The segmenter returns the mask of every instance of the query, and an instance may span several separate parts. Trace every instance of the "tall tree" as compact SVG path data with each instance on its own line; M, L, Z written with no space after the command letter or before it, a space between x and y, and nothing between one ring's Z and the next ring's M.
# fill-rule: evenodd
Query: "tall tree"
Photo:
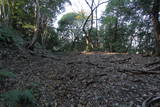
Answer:
M59 21L58 23L59 27L58 29L59 33L61 39L64 39L65 42L69 44L69 43L73 43L72 44L70 48L71 50L75 50L74 49L77 41L78 43L81 39L82 41L83 35L82 29L83 23L85 19L84 13L82 12L77 13L71 12L72 13L68 13L62 16L62 17Z
M35 44L38 37L39 25L40 21L39 23L40 19L40 9L39 0L35 0L35 23L34 34L31 42L28 47L30 49L32 49L34 45Z
M0 0L0 20L1 24L7 25L11 26L16 29L19 30L26 35L29 35L26 37L32 37L32 39L28 46L26 47L30 48L34 47L34 45L37 41L41 43L43 43L43 42L47 35L46 35L45 31L51 31L46 29L50 27L47 26L49 26L51 27L53 22L53 18L55 18L57 14L64 10L64 3L68 2L69 3L71 2L68 0Z
M159 31L160 27L160 23L159 19L160 15L159 17L160 7L160 1L158 0L146 0L148 1L144 0L134 0L136 1L131 1L129 2L133 2L135 6L136 9L140 11L142 11L144 17L145 16L149 16L150 20L152 23L153 28L154 38L156 42L155 43L155 54L160 55L160 29Z
M46 25L49 24L47 25L51 25L48 23L52 23L51 21L56 13L57 12L61 11L62 10L55 10L55 8L58 9L58 7L61 9L63 9L62 6L63 3L67 1L68 2L70 1L66 0L54 1L49 1L47 2L42 0L41 2L38 0L36 0L35 3L35 17L36 15L35 20L36 18L35 23L34 35L31 42L28 47L28 48L32 48L36 42L38 38L38 35L41 35L41 38L42 42L41 40L42 44L46 35L42 35L45 34L44 32L47 27ZM41 32L43 34L37 34ZM53 14L54 15L51 15L49 14ZM46 17L51 17L49 18ZM47 12L48 14L46 14Z
M151 14L152 12L152 20L154 28L156 43L156 54L159 55L160 55L160 22L159 18L160 6L160 1L158 0L154 0L152 10Z
M153 38L151 24L151 22L148 12L143 10L148 10L147 6L145 6L144 5L149 3L144 3L143 2L143 6L139 0L135 1L127 0L119 0L121 1L113 0L109 0L107 5L106 9L102 18L102 26L101 28L103 29L104 33L105 46L113 48L109 50L115 50L116 48L116 51L123 50L123 52L135 51L143 53L143 52L152 51L154 39ZM116 39L111 39L115 37L117 34ZM115 20L116 18L117 20L117 21ZM113 45L108 45L111 44ZM116 26L117 24L117 28Z
M93 18L94 14L93 16L95 10L101 5L105 3L107 3L107 1L101 1L103 2L99 1L98 0L98 4L95 4L95 0L91 0L91 2L90 2L86 0L85 1L86 3L90 9L90 12L84 23L83 27L83 31L85 35L86 46L86 50L90 50L89 51L94 48L94 46L91 39L91 33L93 26ZM90 21L90 28L86 30L86 26L89 21Z

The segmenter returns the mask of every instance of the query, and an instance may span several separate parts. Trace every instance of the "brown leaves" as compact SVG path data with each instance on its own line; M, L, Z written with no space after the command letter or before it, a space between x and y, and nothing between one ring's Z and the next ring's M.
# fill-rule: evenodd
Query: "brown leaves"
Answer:
M160 76L154 74L159 72L159 65L157 58L151 57L143 57L139 55L135 55L119 54L120 55L94 54L88 55L84 54L59 56L54 55L54 56L42 53L37 55L24 56L28 58L17 58L15 57L5 62L5 65L10 67L17 75L17 81L12 88L17 88L21 89L25 88L33 82L42 84L38 88L40 92L39 104L43 107L48 105L53 106L79 106L84 107L88 106L121 107L137 107L141 105L145 99L151 96L160 94L160 88L159 84L160 80ZM130 75L134 73L136 75ZM141 73L143 75L137 75ZM145 75L149 73L151 75Z

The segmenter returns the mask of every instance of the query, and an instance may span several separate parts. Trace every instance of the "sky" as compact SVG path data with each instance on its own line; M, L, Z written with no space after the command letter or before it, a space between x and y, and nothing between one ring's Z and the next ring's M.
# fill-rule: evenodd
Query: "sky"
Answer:
M90 12L89 9L89 8L85 2L85 0L70 0L72 5L68 4L65 5L65 11L62 13L58 15L56 22L54 25L56 27L58 27L58 23L57 25L58 19L59 21L61 17L65 14L71 12L78 12L82 10L83 10L88 13ZM98 18L100 18L104 10L105 10L106 4L103 4L99 6L97 10L98 14ZM107 0L95 0L95 3L98 3L98 1L102 2ZM92 0L87 0L89 2Z

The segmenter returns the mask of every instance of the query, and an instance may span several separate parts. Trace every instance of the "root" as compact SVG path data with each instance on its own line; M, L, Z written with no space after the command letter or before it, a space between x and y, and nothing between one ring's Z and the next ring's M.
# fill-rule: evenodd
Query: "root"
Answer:
M151 107L151 105L155 105L153 104L160 102L160 96L153 96L147 99L143 102L142 107Z

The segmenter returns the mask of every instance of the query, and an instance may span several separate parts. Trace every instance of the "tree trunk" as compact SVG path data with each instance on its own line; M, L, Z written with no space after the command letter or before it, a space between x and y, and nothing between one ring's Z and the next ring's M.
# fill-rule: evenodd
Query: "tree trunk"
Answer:
M85 0L85 1L89 7L91 12L85 21L83 27L83 31L85 35L86 49L86 51L89 51L93 49L93 45L92 42L90 35L91 37L91 33L93 26L93 15L94 9L93 11L94 0L92 0L91 5L89 4L87 0ZM85 28L87 24L87 22L88 22L91 17L91 23L90 27L86 32Z
M98 32L98 16L97 7L95 11L96 13L96 42L95 47L98 48L99 47L99 43Z
M156 55L160 56L160 25L159 16L160 2L159 0L154 0L154 2L152 10L152 20L154 29L156 44L156 48L155 49Z
M35 25L34 34L31 42L28 47L29 49L33 49L34 45L36 42L38 38L39 25L40 17L40 11L39 2L40 1L36 0L35 5L36 3L35 8L35 19L36 17Z
M0 20L4 19L2 17L2 6L0 6ZM1 25L1 21L0 23Z
M86 35L85 34L86 47L86 51L90 51L94 48L90 35L88 31Z
M6 0L8 7L6 17L6 25L8 26L10 23L10 18L11 12L11 8L10 4L8 0Z
M112 42L111 44L109 41L108 45L109 43L109 52L113 52Z
M109 1L105 1L100 3L100 2L96 5L94 6L95 1L93 0L91 2L91 4L88 4L90 3L86 0L85 1L89 7L90 9L90 13L88 17L86 19L84 23L82 28L85 35L86 46L86 50L89 51L94 48L91 37L90 38L91 35L90 34L92 30L93 26L93 12L101 5L108 2ZM91 25L89 30L87 32L85 29L87 22L88 22L90 17L91 17Z
M2 5L2 18L4 22L6 20L6 16L5 5L4 0L1 1Z

